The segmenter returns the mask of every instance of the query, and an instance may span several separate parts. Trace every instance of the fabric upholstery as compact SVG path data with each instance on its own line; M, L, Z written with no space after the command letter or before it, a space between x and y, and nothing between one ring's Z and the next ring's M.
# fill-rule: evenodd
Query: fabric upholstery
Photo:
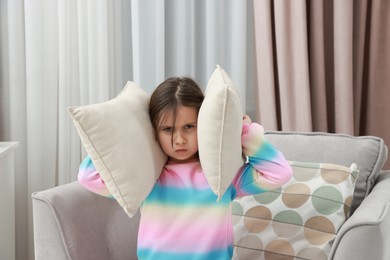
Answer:
M34 233L35 249L35 260L56 259L69 259L73 260L84 259L105 260L109 259L113 260L136 259L136 246L139 218L139 211L130 219L119 204L113 200L96 194L84 189L77 181L69 184L64 185L33 194Z

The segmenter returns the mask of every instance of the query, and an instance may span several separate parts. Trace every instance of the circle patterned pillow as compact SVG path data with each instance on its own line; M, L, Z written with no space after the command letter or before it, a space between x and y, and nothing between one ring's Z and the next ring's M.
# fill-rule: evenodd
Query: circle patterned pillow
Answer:
M339 229L348 217L351 204L355 181L359 171L355 163L348 167L331 164L296 162L289 162L293 170L293 178L279 189L256 195L249 196L236 199L233 203L234 247L235 247L233 259L250 260L262 259L266 260L285 259L304 259L327 260L331 248L331 244Z

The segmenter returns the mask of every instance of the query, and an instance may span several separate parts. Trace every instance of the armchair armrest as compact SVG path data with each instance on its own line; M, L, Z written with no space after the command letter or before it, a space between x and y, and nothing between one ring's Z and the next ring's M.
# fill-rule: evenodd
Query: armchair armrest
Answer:
M362 259L390 259L390 236L389 232L390 228L390 171L383 171L378 177L376 184L368 196L363 201L353 214L344 224L338 233L331 250L330 259L353 259L357 260Z
M136 254L136 244L138 228L139 213L130 219L116 201L104 197L93 193L85 189L76 182L75 182L32 194L35 258L36 260L45 259L115 259L119 260L128 259L137 259Z

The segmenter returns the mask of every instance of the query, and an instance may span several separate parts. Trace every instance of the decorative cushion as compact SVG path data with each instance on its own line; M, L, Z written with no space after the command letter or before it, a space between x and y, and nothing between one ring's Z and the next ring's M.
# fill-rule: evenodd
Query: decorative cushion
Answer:
M350 210L355 181L359 171L356 164L352 164L350 168L333 164L294 162L290 161L293 171L293 178L279 189L261 194L239 198L233 202L233 219L235 242L234 259L246 259L250 260L265 259L304 259L327 260L330 252L332 242L340 228L347 218Z
M353 162L357 162L359 166L359 175L356 181L352 205L351 208L351 215L356 210L364 199L372 189L380 172L388 157L388 150L382 138L371 136L350 136L352 135L318 132L275 131L266 131L265 135L268 141L272 143L275 147L283 153L286 159L292 161L321 162L346 166L350 166Z
M232 181L237 172L244 162L242 157L241 138L243 112L238 95L231 80L225 71L217 65L217 67L209 79L205 93L205 98L199 112L198 121L198 141L200 161L207 180L213 192L219 197L220 199Z
M148 112L149 95L133 82L128 82L122 91L117 97L106 102L84 106L67 108L71 116L84 146L110 192L130 217L134 215L142 202L152 189L165 164L167 159L155 139Z

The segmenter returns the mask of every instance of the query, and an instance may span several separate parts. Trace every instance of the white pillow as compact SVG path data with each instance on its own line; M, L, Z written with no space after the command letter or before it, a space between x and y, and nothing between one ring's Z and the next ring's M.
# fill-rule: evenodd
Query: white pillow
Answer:
M231 80L225 71L217 65L217 67L209 79L205 93L205 98L199 112L198 121L198 136L199 154L201 165L207 180L213 192L217 195L219 200L231 183L237 172L244 162L242 155L241 138L243 113L239 98Z
M150 192L159 176L166 162L167 158L156 141L154 135L148 112L149 98L148 94L133 82L128 82L119 95L115 98L106 102L84 106L67 108L71 116L84 146L110 192L130 217L134 215L140 205Z

